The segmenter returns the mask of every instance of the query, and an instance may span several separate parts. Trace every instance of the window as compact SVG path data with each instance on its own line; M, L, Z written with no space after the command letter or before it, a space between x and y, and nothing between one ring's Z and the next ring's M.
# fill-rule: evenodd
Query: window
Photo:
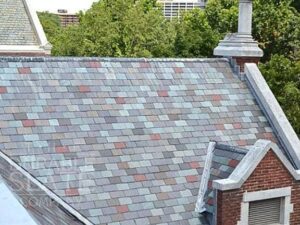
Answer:
M289 225L290 217L290 213L293 212L293 206L291 203L291 187L285 187L287 188L282 188L253 192L245 192L243 196L243 201L241 205L241 219L238 223L238 225Z
M275 199L270 199L258 201L250 202L249 205L249 225L263 225L261 224L267 225L280 224L281 207L282 199L283 198L273 198Z

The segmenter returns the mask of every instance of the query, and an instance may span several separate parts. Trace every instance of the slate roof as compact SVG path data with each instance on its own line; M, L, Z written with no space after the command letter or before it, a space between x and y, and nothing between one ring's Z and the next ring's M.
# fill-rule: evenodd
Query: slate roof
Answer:
M272 130L246 84L234 75L226 59L197 59L193 60L173 59L148 59L50 58L0 58L0 149L80 213L95 224L158 224L200 224L200 220L194 212L207 147L210 140L237 146L247 146L252 145L260 138L275 140Z
M210 213L214 213L215 198L214 193L212 186L212 182L213 180L224 179L228 178L230 175L234 170L239 163L244 157L248 151L247 149L243 149L230 146L222 144L217 144L214 150L213 151L212 164L211 162L210 174L207 191L206 191L204 199L206 204L205 205L206 211Z
M23 0L0 0L0 45L39 45L36 34L31 23L28 16L24 5Z

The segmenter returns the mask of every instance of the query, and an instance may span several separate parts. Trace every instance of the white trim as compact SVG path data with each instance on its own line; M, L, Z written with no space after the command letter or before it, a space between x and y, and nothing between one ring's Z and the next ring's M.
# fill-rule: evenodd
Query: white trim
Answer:
M237 225L248 225L249 215L249 204L254 201L265 200L271 199L274 198L282 198L283 200L281 204L282 209L281 207L280 224L283 225L289 225L290 223L290 215L293 211L293 204L291 204L291 187L287 187L283 188L273 189L268 190L253 192L245 192L243 195L243 201L241 204L241 219L242 220L238 221Z
M216 142L210 142L208 148L205 163L200 185L198 197L195 209L195 211L201 213L205 211L206 210L204 206L205 205L204 198L206 191L207 191L210 174L211 164L212 164L213 152L215 148L216 144Z
M78 219L81 222L86 225L93 225L90 221L83 216L77 211L68 204L65 202L49 189L44 185L37 180L29 173L16 163L7 156L2 152L0 150L0 157L2 158L14 168L27 178L28 180L36 185L43 191L52 199L55 201L64 208L72 215Z
M244 193L243 197L243 201L246 202L254 201L258 201L266 199L276 198L290 196L291 194L291 187L287 187L285 188L280 188L276 189L259 191L253 192L248 192Z
M246 63L245 66L245 73L251 87L254 91L259 100L264 108L272 124L277 132L288 152L294 160L298 168L300 168L300 141L279 104L269 87L258 68L256 64L250 63L251 64Z
M281 150L279 149L277 145L268 140L258 140L255 144L249 151L229 177L227 179L217 180L213 181L213 187L217 189L222 191L236 189L240 188L243 184L249 177L263 158L269 150L273 151L288 170L295 180L300 180L300 170L295 170L291 164L283 154Z
M25 53L23 52L30 53L39 53L43 52L43 53L47 54L44 49L39 46L35 45L0 45L0 53Z

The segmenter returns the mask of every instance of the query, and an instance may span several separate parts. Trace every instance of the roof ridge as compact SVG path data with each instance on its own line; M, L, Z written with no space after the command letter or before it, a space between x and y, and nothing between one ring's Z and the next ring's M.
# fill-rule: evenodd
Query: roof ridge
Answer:
M242 154L247 154L249 150L242 148L233 146L220 143L216 143L215 149L218 149L231 152Z
M73 62L84 62L96 60L98 61L109 62L229 62L228 59L224 58L128 58L106 57L23 57L19 56L15 57L1 57L0 55L0 62Z

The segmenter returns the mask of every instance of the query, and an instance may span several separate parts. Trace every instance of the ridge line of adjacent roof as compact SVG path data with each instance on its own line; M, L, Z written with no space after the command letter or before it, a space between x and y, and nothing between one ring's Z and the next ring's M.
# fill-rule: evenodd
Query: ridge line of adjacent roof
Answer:
M80 214L77 210L72 207L56 194L38 180L26 170L17 163L12 159L0 150L0 157L13 167L23 175L31 182L32 182L43 191L48 195L48 197L52 199L57 202L59 206L63 207L66 211L76 218L81 222L86 225L94 225L87 218Z
M249 150L238 147L233 146L220 143L216 143L215 149L218 149L227 151L235 153L243 154L247 154L247 153Z
M229 62L228 59L224 58L126 58L104 57L0 57L0 62L84 62L93 61L112 62Z

